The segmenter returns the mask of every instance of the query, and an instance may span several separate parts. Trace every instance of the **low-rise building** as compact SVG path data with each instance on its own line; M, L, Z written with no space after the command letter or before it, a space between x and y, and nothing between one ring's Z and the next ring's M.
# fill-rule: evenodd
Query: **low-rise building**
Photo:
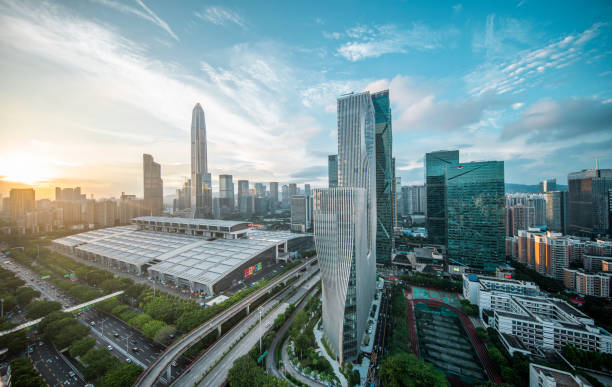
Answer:
M583 377L578 375L572 375L571 373L533 363L531 363L529 367L529 387L592 387L591 383Z

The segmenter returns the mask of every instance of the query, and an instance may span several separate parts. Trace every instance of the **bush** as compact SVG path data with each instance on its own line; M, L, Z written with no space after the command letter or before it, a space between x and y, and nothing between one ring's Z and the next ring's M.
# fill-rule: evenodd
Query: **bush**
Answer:
M95 338L91 337L86 337L72 343L69 350L70 354L73 358L85 355L89 350L93 348L96 342Z
M144 313L142 313L133 318L128 321L128 325L129 325L134 328L138 329L142 329L143 325L152 320L152 318L148 315Z
M167 326L163 321L155 320L151 320L143 325L142 330L143 333L148 337L152 339L154 339L154 338L158 331Z

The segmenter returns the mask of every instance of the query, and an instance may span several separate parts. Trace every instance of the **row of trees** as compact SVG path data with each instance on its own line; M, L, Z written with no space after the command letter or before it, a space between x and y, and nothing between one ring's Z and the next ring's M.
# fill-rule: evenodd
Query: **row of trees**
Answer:
M401 279L407 283L423 287L439 289L451 292L462 292L462 285L461 281L456 281L436 276L422 274L420 273L408 273L401 276Z
M39 373L34 367L30 359L28 358L21 358L10 361L11 377L11 385L17 386L38 387L43 387L47 386L44 380Z
M14 311L19 307L24 308L29 305L31 301L40 296L40 293L26 286L24 281L16 276L13 272L0 267L0 299L3 299L3 316L0 322L0 330L9 329L12 324L6 323L6 319L5 316Z

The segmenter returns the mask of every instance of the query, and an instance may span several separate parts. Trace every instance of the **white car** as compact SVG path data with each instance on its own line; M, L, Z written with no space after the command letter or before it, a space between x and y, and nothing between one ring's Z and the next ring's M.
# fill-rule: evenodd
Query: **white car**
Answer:
M107 348L110 352L111 351L113 350L113 347L110 345L108 345Z

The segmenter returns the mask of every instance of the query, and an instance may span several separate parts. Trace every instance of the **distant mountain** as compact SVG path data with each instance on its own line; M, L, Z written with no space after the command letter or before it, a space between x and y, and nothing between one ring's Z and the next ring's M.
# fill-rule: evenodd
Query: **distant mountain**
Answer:
M505 193L538 193L540 189L539 184L535 185L516 184L510 183L505 183ZM568 190L567 185L561 185L559 184L556 186L557 190Z

